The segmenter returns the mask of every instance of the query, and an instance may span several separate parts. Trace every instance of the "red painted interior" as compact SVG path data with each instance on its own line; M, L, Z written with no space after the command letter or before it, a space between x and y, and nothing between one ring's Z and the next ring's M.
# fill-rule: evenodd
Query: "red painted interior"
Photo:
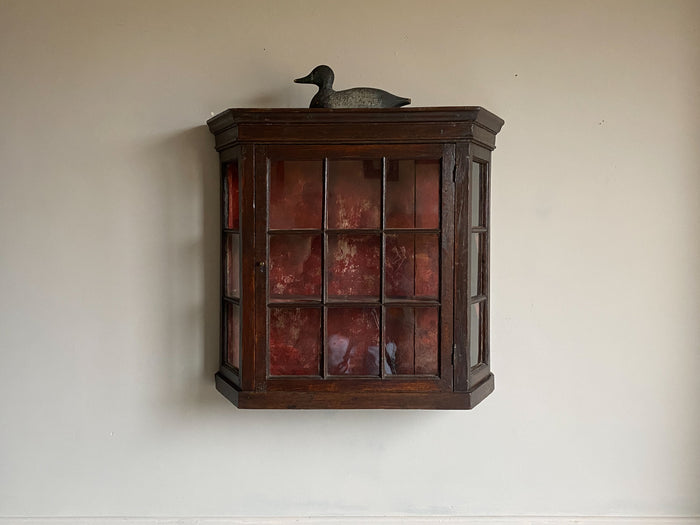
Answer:
M239 229L239 179L237 163L228 163L226 169L225 184L224 191L226 204L224 208L224 220L225 228L235 230Z
M320 375L323 347L328 374L333 375L380 375L379 351L381 282L381 233L355 231L381 228L382 164L380 160L332 160L328 162L327 213L327 232L323 234L323 163L319 161L279 161L272 164L270 173L269 226L270 230L308 230L303 233L269 233L269 296L271 302L318 301L317 307L270 307L269 352L271 375ZM397 231L385 232L384 291L388 299L439 300L440 242L440 160L389 160L387 164L385 208L385 227ZM387 307L384 311L384 346L387 353L384 374L438 374L439 307ZM378 302L378 307L339 306L342 301ZM328 306L323 307L324 239L327 295ZM325 336L322 332L321 314L326 311Z
M319 375L321 347L321 308L270 308L270 375Z
M320 229L322 225L323 185L323 161L279 161L272 163L270 175L269 218L269 229Z
M269 288L271 299L298 299L311 298L320 299L322 291L322 275L321 260L322 244L321 235L270 235L270 248Z
M327 326L326 353L328 361L328 372L332 375L350 374L355 375L379 375L379 361L378 357L379 339L379 308L327 308Z

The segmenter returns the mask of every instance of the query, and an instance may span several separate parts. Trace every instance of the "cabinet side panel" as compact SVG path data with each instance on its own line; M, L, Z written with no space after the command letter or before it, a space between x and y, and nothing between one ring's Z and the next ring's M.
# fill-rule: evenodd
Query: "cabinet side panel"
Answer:
M236 281L241 280L238 273L239 261L237 251L233 246L234 240L239 236L234 232L238 229L239 207L239 160L240 148L233 148L220 156L220 228L221 232L220 255L220 331L220 372L226 375L232 383L240 387L240 323L238 299L233 297L238 295Z
M490 200L491 150L474 143L469 145L470 168L470 179L469 192L480 192L481 199L472 199L470 194L470 207L479 201L480 209L469 212L469 237L475 236L477 231L481 240L479 244L480 250L479 258L475 259L475 264L480 264L478 269L469 268L469 279L468 286L470 290L476 288L471 284L472 273L480 280L479 293L475 298L469 293L469 310L478 305L479 316L478 323L472 323L470 318L467 324L469 345L478 348L478 357L468 365L468 391L472 390L492 376L490 372L490 338L489 334L490 324L490 290L489 285L490 263ZM475 162L479 167L479 177L473 177L476 171ZM480 225L475 220L478 216Z

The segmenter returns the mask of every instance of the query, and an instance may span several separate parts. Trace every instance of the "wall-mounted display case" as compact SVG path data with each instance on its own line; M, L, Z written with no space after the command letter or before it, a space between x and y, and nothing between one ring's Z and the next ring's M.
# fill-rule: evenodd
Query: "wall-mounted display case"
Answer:
M207 121L221 159L222 209L221 365L216 377L216 388L240 408L471 408L493 391L489 343L489 210L492 149L503 121L483 108L471 107L385 109L229 109Z

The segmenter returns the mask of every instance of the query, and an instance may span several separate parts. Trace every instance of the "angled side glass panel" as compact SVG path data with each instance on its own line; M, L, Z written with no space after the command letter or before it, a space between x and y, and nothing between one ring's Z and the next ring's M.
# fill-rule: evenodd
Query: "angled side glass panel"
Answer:
M322 290L322 238L320 234L269 234L269 292L271 301L312 300L320 301Z
M363 229L380 227L381 193L381 185L382 169L380 160L328 160L328 169L327 228L332 229Z
M440 223L440 160L389 160L387 164L386 189L386 228L411 228L434 229L438 228Z
M469 343L470 357L470 365L473 367L479 364L482 360L483 352L482 353L483 337L484 305L483 302L470 304L470 339Z
M439 273L440 263L439 238L437 234L402 233L398 234L387 234L385 244L385 293L387 298L430 299L437 299L439 292Z
M274 376L293 375L320 375L321 343L321 308L287 308L271 307L269 311L269 357L270 375Z
M380 319L378 307L327 307L326 312L326 357L328 365L328 374L333 375L364 375L379 376L379 335Z
M378 234L328 234L328 287L327 294L329 300L336 300L345 299L357 301L378 301L380 292L380 263L381 239Z
M232 233L224 233L224 296L235 298L240 298L240 235Z
M483 186L483 177L482 177L484 169L480 163L474 161L472 164L472 168L470 189L471 193L470 203L471 209L471 221L472 227L484 226L484 215L482 212L482 208L484 203Z
M439 316L437 307L386 307L385 312L384 336L386 357L385 362L385 375L438 375L438 356Z
M239 198L239 183L238 164L236 160L225 165L223 184L223 201L224 229L239 230L239 213L240 207Z
M482 273L483 262L482 258L483 254L482 246L483 242L484 234L476 233L471 234L470 259L470 296L476 296L483 293L482 278L483 271Z
M224 357L225 361L228 365L238 369L240 368L240 307L224 300Z
M269 206L269 229L318 229L322 228L323 184L323 163L320 159L313 161L276 161L271 163L270 172Z

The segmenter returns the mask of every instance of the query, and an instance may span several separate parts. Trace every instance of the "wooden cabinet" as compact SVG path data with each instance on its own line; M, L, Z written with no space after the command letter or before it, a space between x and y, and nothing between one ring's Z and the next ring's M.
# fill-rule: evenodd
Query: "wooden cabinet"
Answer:
M221 159L222 203L222 326L221 367L215 378L218 390L240 408L472 408L492 391L495 383L489 367L489 207L491 153L503 120L480 107L386 109L229 109L207 121Z

